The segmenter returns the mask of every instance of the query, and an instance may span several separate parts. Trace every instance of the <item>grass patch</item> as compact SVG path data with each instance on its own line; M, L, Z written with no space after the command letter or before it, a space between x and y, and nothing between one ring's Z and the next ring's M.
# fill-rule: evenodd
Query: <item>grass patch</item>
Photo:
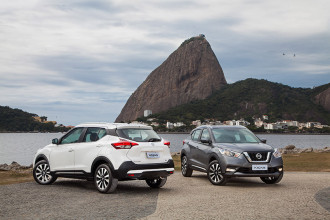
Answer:
M321 153L309 152L311 153L290 154L285 154L283 155L284 165L284 170L287 171L295 171L316 172L330 172L330 153Z
M33 181L32 170L26 170L22 171L0 171L0 185L4 185L18 183L28 182Z
M311 152L311 153L289 154L285 154L281 156L283 156L284 166L284 170L287 171L313 172L330 172L330 153L317 153ZM181 162L180 155L176 155L172 156L173 159L174 160L175 170L181 170Z

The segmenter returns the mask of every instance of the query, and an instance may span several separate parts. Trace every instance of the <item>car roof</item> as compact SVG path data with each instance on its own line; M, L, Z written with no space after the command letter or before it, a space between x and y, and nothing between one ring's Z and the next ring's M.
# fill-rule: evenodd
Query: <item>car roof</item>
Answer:
M83 123L76 126L74 127L103 127L107 129L115 129L132 128L141 128L152 129L152 127L150 126L145 125L141 124L127 123L118 123L100 122L85 122L87 123Z
M194 129L195 131L195 129L210 128L212 129L217 128L223 128L227 129L234 128L246 128L246 127L239 125L204 125L200 126Z

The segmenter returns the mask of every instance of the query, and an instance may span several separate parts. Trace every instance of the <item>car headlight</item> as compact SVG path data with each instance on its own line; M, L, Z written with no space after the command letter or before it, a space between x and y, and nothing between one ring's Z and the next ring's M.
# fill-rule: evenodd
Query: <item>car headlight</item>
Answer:
M220 153L223 155L230 157L235 157L237 158L242 154L234 151L232 151L225 149L219 149Z
M275 158L280 158L281 157L281 153L280 153L279 149L275 148L273 154Z

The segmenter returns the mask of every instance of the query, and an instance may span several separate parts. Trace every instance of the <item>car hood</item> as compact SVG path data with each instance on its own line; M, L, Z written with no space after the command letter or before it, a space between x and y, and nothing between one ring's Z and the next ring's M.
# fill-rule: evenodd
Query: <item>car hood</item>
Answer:
M253 151L274 151L274 148L266 144L262 143L217 143L213 145L215 146L224 149L232 150L240 153L244 152Z

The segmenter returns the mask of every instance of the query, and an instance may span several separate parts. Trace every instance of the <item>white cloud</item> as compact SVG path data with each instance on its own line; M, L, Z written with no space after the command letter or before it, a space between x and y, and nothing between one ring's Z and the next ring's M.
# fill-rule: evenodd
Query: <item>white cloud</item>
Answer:
M330 35L330 15L327 10L330 6L330 2L325 0L308 1L304 0L280 1L246 0L228 1L223 0L197 1L180 1L172 0L164 1L142 0L129 1L117 0L77 0L73 1L59 0L28 0L22 1L13 0L3 2L0 7L0 90L2 94L0 104L18 107L40 114L48 113L57 116L61 123L74 124L92 118L84 117L94 110L98 116L97 120L113 121L129 96L143 81L151 71L159 65L187 38L202 33L206 35L224 70L229 83L249 77L264 78L290 84L296 86L308 86L325 83L324 78L330 74L328 62L330 45L328 40ZM297 53L296 58L281 56L283 52L290 54ZM294 77L303 75L300 80L290 80L287 76ZM61 111L69 112L59 118Z

